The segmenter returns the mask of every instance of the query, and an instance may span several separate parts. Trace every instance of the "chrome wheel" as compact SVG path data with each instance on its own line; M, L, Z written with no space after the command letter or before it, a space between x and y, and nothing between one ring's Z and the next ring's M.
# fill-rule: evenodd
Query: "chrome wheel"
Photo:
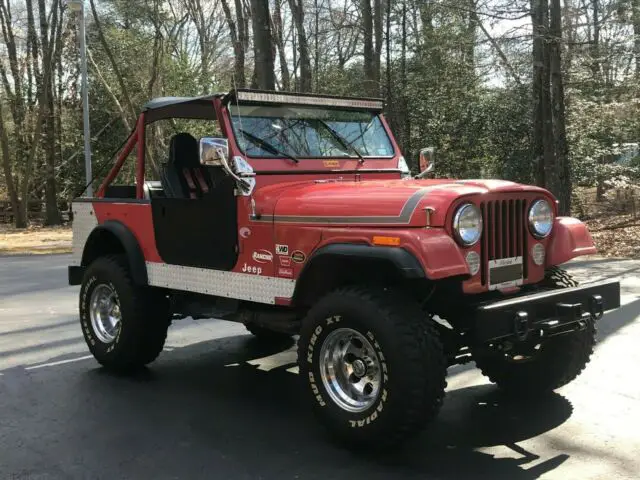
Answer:
M381 368L378 356L368 339L357 331L347 328L342 328L329 333L322 346L319 357L320 361L320 369L324 386L334 402L343 409L350 412L362 412L374 404L380 392L381 382Z
M91 295L89 312L92 326L94 332L100 341L107 344L113 342L116 336L121 323L121 315L120 306L116 295L113 289L104 283L96 286Z

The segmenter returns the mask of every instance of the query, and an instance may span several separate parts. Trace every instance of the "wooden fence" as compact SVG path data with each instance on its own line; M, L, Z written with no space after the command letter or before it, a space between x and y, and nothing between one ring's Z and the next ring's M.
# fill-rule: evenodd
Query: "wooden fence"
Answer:
M15 213L12 208L11 202L6 200L0 200L0 224L3 223L7 224L14 223L15 217ZM28 203L28 218L31 220L39 221L43 220L45 211L42 202L33 200ZM70 217L69 215L69 211L65 209L61 209L63 221L68 221Z

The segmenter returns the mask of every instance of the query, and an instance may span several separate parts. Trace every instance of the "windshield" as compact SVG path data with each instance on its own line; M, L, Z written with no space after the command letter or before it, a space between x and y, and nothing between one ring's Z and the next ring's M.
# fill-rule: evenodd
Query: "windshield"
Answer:
M247 156L256 157L278 158L284 156L302 158L393 157L394 151L391 142L378 116L370 112L287 106L261 106L231 105L230 109L235 136L240 147Z

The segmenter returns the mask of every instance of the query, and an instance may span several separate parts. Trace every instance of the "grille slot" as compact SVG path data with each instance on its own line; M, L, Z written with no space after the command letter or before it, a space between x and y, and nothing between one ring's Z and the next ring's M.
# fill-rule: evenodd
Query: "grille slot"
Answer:
M482 261L481 276L481 281L484 286L488 282L488 261L521 256L526 257L527 247L526 215L527 207L527 201L523 199L507 199L483 202L479 205L484 222L483 237L481 241L481 257ZM526 280L528 273L527 258L523 258L523 275Z

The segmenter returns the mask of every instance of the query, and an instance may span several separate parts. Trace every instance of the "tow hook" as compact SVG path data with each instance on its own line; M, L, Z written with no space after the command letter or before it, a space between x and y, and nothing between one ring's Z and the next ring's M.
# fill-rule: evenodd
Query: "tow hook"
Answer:
M597 294L591 296L590 301L590 312L592 317L595 321L599 320L603 317L604 311L604 302L602 296Z
M519 311L515 314L514 321L514 331L516 338L520 341L525 341L527 338L530 330L529 325L529 317L527 312L523 311Z

